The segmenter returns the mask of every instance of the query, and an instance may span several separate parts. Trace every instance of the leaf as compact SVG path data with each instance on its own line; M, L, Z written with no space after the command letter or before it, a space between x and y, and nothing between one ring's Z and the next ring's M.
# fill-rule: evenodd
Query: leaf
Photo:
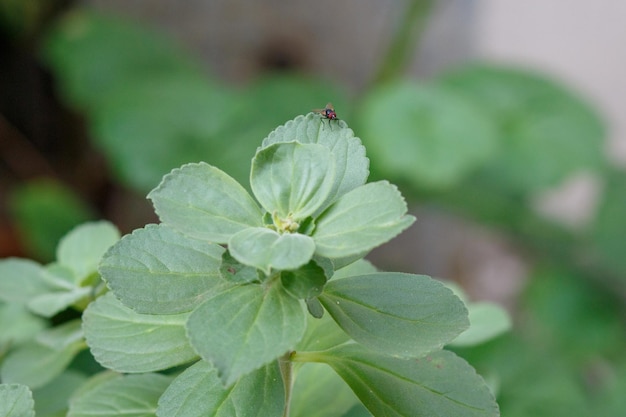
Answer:
M62 238L57 249L57 261L64 266L71 268L78 280L75 284L80 285L88 276L96 271L98 263L108 248L120 239L120 235L118 230L109 222L101 221L99 222L85 223L75 228Z
M55 349L61 349L66 348L74 344L82 344L83 336L82 323L80 319L74 319L52 328L47 329L43 331L36 337L36 341L42 345Z
M68 369L44 386L33 391L33 396L35 403L35 412L37 417L59 417L67 415L69 400L76 390L86 382L87 378L84 374L74 370Z
M45 317L51 317L78 302L92 295L92 288L88 287L77 287L66 291L55 291L40 295L35 297L27 304L29 309L35 313Z
M0 303L0 329L3 329L0 333L0 351L3 345L10 345L12 346L19 345L28 340L31 339L45 328L47 324L44 320L34 315L23 306L19 304L7 303Z
M291 234L287 233L282 235L265 227L257 227L243 230L232 237L228 243L228 249L231 255L242 264L257 268L269 274L271 269L280 270L290 270L298 268L308 263L311 259L315 250L315 243L311 237L296 233Z
M324 292L319 298L327 311L345 332L356 341L378 352L399 357L418 357L441 347L452 340L468 327L467 310L458 297L442 284L426 276L398 273L376 273L360 276L356 276L330 281L326 286Z
M414 81L402 81L381 86L367 95L359 112L359 121L362 126L364 142L376 164L384 175L411 182L415 187L444 188L459 183L467 175L478 168L496 152L497 140L495 124L481 108L461 95L443 86L420 84Z
M216 243L227 243L229 238L234 234L250 227L262 226L262 212L252 198L242 186L222 171L204 162L194 164L187 164L165 176L159 186L150 192L148 196L152 201L161 221L187 236Z
M334 161L335 175L333 188L329 195L327 203L331 203L346 193L364 184L369 174L369 161L365 155L365 149L359 138L355 137L353 131L340 122L341 127L337 129L325 128L324 123L318 114L309 113L305 116L299 116L274 130L263 140L262 149L277 143L291 142L295 140L301 143L316 143L327 147L331 152Z
M330 152L325 146L314 144L301 144L296 142L274 144L259 150L253 159L251 171L251 186L255 196L266 211L282 219L292 218L297 221L303 220L310 216L325 203L333 185L334 177L334 168Z
M325 364L305 363L295 371L295 379L290 410L290 417L318 417L341 416L359 402L350 389L332 369Z
M407 205L396 187L385 181L380 181L361 186L345 195L327 209L317 220L317 227L313 234L316 246L315 254L333 259L356 255L370 250L379 245L388 241L412 224L416 219L412 216L406 215Z
M31 260L16 258L7 258L0 261L0 299L12 303L26 304L34 297L45 293L51 290L51 286L43 277L43 268L37 263Z
M434 352L423 358L409 360L394 358L368 351L357 345L353 344L340 347L324 354L325 360L345 381L373 415L391 417L431 417L435 416L456 417L496 417L500 415L496 402L483 380L467 362L446 350Z
M108 368L121 372L148 372L166 369L192 361L197 358L185 335L185 323L189 314L165 315L155 315L139 314L120 303L112 294L108 293L89 305L83 315L83 326L87 343L93 355L99 363Z
M27 386L18 384L4 384L0 384L0 417L35 417L34 404L31 392Z
M140 313L157 314L176 314L191 310L201 303L216 286L223 283L219 270L223 248L215 244L189 238L163 225L149 225L124 237L107 252L100 263L99 271L103 278L122 303Z
M471 65L445 75L440 80L441 84L472 101L474 107L481 108L488 113L497 126L500 143L499 149L482 174L488 181L509 191L526 192L535 191L557 185L571 174L584 170L597 171L604 166L603 143L606 133L602 121L589 104L565 87L538 74L517 69L483 65ZM468 126L462 126L469 131Z
M306 331L303 337L297 345L295 349L296 352L308 352L323 351L340 345L350 341L350 337L345 333L329 315L325 315L319 319L312 316L307 316L307 322Z
M128 417L154 417L158 400L171 381L170 377L158 374L142 374L140 375L131 375L119 376L107 380L97 385L90 390L82 392L80 396L76 396L72 399L67 417L88 417L105 416Z
M316 297L321 294L327 279L324 269L318 265L315 261L312 261L294 271L285 271L281 272L281 282L286 291L296 298L305 299Z
M295 346L305 332L305 313L300 302L286 293L279 284L266 289L259 285L252 284L229 288L207 300L192 313L187 323L188 335L192 345L201 357L216 367L223 382L228 386L244 375L275 359Z
M9 198L9 206L11 215L14 219L17 230L26 249L34 256L41 260L50 261L54 259L57 245L60 239L75 226L95 217L93 211L71 190L62 184L49 180L34 180L12 192Z
M511 320L505 309L493 303L482 302L478 303L470 303L468 306L470 327L462 333L449 344L452 346L473 346L490 340L502 334L511 328Z
M7 355L3 362L0 371L1 381L21 383L27 385L32 389L40 387L44 385L62 373L79 351L84 348L84 344L81 340L72 343L66 344L58 348L54 348L39 343L33 342L28 343L21 346Z
M225 251L222 256L222 262L220 268L220 273L222 278L235 284L244 284L259 281L259 272L255 268L241 264L235 259L231 255L228 251Z
M283 412L284 404L284 390L279 368L276 363L269 364L239 379L235 384L228 388L224 387L217 374L217 370L205 361L199 361L177 377L168 388L159 400L156 416L163 417L177 416L182 417L218 417L247 416L251 417L278 416Z

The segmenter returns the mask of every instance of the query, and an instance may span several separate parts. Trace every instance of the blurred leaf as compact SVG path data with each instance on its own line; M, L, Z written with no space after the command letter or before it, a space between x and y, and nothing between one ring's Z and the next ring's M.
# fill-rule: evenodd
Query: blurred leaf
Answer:
M223 248L209 242L191 239L180 234L165 225L148 225L144 228L136 230L131 234L124 237L107 252L100 263L100 272L110 288L121 302L140 313L155 314L173 314L190 311L202 302L213 288L222 283L219 270Z
M171 378L157 374L141 374L133 375L118 376L107 380L73 398L70 404L70 410L67 417L82 417L105 416L128 417L154 417L159 398L171 382Z
M0 329L3 329L0 333L0 358L2 355L2 349L3 345L8 346L20 345L22 343L33 338L37 334L46 327L46 321L34 315L30 312L22 305L14 303L0 303Z
M625 213L626 207L626 173L622 172L614 172L609 178L604 190L604 195L597 212L596 217L592 226L591 238L597 252L596 256L613 270L616 276L623 280L618 284L622 286L626 284L626 217Z
M325 364L307 363L301 365L295 373L295 381L292 394L292 401L290 409L290 417L318 417L341 416L359 402L355 395L350 389L332 369Z
M286 293L278 283L268 288L253 284L229 288L208 299L191 314L187 323L187 333L192 345L202 358L211 363L217 368L221 380L228 386L244 375L275 359L294 347L301 338L305 329L305 313L300 302Z
M465 67L446 75L440 79L440 84L469 99L471 104L489 114L498 127L500 142L499 151L486 167L482 175L490 182L501 188L521 193L543 189L556 185L575 172L585 170L597 171L605 164L602 149L605 132L603 123L589 105L580 98L560 85L533 73L512 69L476 65Z
M85 337L93 355L99 363L108 368L121 372L146 372L166 369L195 360L197 356L189 344L185 334L185 323L189 314L150 315L146 314L140 314L126 307L114 297L112 293L108 293L89 305L83 316Z
M44 261L49 261L54 259L57 245L60 239L72 228L94 217L92 211L71 191L60 184L46 180L32 182L15 190L11 195L9 202L11 213L14 218L24 243L28 250L32 252L33 256Z
M421 85L407 80L383 86L367 95L358 115L358 120L362 130L361 135L375 166L384 176L407 181L416 187L445 188L458 183L468 174L480 167L496 150L496 133L494 124L479 107L447 88L436 85Z
M262 212L254 200L242 186L220 169L205 163L185 164L164 177L159 186L149 193L148 198L152 200L155 210L162 222L182 233L192 237L217 243L227 243L232 235L249 227L262 226Z
M0 384L0 417L35 417L34 404L31 392L27 386L18 384L4 384Z
M168 388L159 400L156 416L168 417L172 416L189 417L273 416L279 416L284 411L284 388L277 363L273 363L259 369L239 379L232 387L226 388L218 376L217 370L205 361L199 361L177 377Z
M418 357L439 348L453 339L468 327L467 310L460 300L446 287L429 277L402 273L376 273L329 281L320 299L326 310L346 333L359 343L383 354L406 358L411 357Z
M485 302L479 302L475 303L470 303L466 304L469 313L468 316L470 323L470 327L449 344L453 346L469 346L485 342L505 332L510 329L512 325L510 317L504 309L497 304Z
M48 292L53 289L52 284L44 278L44 269L37 263L28 259L14 258L0 259L0 297L3 301L25 305L34 297Z
M87 378L83 374L71 370L67 370L44 386L39 388L32 393L35 400L35 409L37 417L66 417L69 400L74 391L85 382Z
M57 261L61 264L70 268L74 271L75 276L78 280L77 285L82 284L89 275L95 273L100 260L108 248L118 241L120 237L119 232L115 226L108 222L103 221L82 224L71 231L61 239L57 248Z

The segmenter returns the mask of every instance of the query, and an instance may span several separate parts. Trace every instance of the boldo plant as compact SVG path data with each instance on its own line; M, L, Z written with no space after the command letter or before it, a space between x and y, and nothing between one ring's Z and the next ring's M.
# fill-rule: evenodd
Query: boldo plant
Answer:
M250 192L223 171L206 163L190 163L170 172L148 196L162 222L133 231L111 246L99 262L98 271L110 291L91 302L82 315L84 338L97 362L114 372L102 372L86 382L71 398L69 417L101 415L119 416L198 417L204 416L311 417L320 416L486 417L499 415L497 404L482 378L462 359L443 348L469 327L468 312L463 302L445 285L427 276L378 271L363 258L369 251L393 238L414 222L397 187L385 181L367 183L369 164L363 145L343 121L328 121L313 113L291 120L268 135L251 161Z

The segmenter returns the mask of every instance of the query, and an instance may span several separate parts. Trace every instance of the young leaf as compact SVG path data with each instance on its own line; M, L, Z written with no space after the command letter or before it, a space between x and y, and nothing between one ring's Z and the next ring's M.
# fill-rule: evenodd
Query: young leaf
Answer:
M405 359L395 358L368 351L355 344L339 347L324 354L326 362L339 374L373 415L391 417L430 417L435 416L458 417L499 417L499 410L496 402L484 381L464 360L445 350L434 352L420 359Z
M34 404L31 392L27 386L18 384L0 384L0 417L35 417Z
M313 240L308 236L296 233L290 234L281 234L264 227L246 229L234 235L228 243L228 249L231 255L242 264L261 269L268 275L271 269L282 270L290 270L298 268L306 264L311 260L315 247Z
M511 325L511 320L506 311L501 307L493 303L483 302L478 303L472 303L468 304L470 327L450 343L451 346L473 346L487 341L496 337L510 329Z
M75 284L80 285L91 273L95 272L99 261L109 247L119 240L120 236L118 230L109 222L102 221L83 224L77 227L67 234L59 243L57 250L57 262L72 269L77 280Z
M210 291L221 282L219 270L223 248L218 245L186 237L164 225L149 225L142 229L135 230L131 235L125 236L106 253L100 264L99 271L117 297L127 306L140 313L155 314L175 314L191 310L201 303Z
M373 183L368 183L346 194L326 210L317 220L317 226L313 236L316 246L316 255L332 258L340 258L358 254L370 250L394 237L413 223L415 218L406 214L407 210L406 204L396 187L385 181L381 181Z
M156 211L162 222L171 226L180 232L191 237L216 243L227 243L230 236L249 227L262 226L262 213L259 207L245 189L231 177L217 168L205 163L185 164L164 177L160 185L149 193L148 198L152 200Z
M147 372L161 370L189 362L198 358L185 337L185 324L188 314L166 315L149 315L139 314L123 305L112 294L108 293L99 298L86 309L83 315L83 326L87 343L97 361L105 367L121 372Z
M359 138L355 137L352 130L344 126L335 129L326 127L320 122L320 115L311 113L305 116L299 116L274 130L263 142L262 147L264 148L276 143L297 141L301 143L317 143L326 147L331 151L334 162L335 172L334 184L327 201L331 203L344 194L364 184L369 174L369 161L365 155L365 149Z
M280 285L272 285L269 289L258 285L252 284L228 288L208 299L191 314L187 323L188 336L192 345L201 357L216 367L222 380L226 385L230 385L242 376L258 368L293 348L303 335L305 328L305 313L300 302L286 293Z
M83 391L72 399L67 417L84 417L105 416L128 417L149 417L154 416L158 400L171 381L170 377L158 374L142 374L140 375L131 375L119 376L107 380L89 390Z
M312 261L302 267L292 271L285 271L281 272L281 282L286 291L297 298L304 299L312 298L318 296L322 291L327 280L325 272L315 261Z
M251 171L251 186L254 194L266 211L283 219L292 215L295 220L300 221L311 215L324 204L332 188L334 179L334 169L331 153L325 146L314 144L303 144L296 142L278 143L259 150L253 159Z
M356 341L378 352L389 355L403 357L417 357L441 347L452 340L469 326L467 310L458 297L442 284L426 276L398 273L374 273L361 276L356 276L330 281L319 298L325 308L342 329Z
M220 273L223 279L235 284L242 284L251 283L255 281L259 281L259 273L256 268L244 265L239 262L227 251L225 251L222 256L222 261L220 267Z
M242 377L231 387L226 388L218 377L217 370L205 361L199 361L177 377L160 398L156 414L160 417L203 417L207 416L216 417L247 416L279 416L284 411L284 392L282 380L277 363L271 363L249 374Z
M64 345L58 348L54 348L35 342L31 342L22 346L18 349L13 351L5 358L0 371L1 380L5 382L12 382L23 383L33 389L44 385L60 374L68 365L80 350L84 349L84 344L82 340Z
M77 287L69 290L57 291L51 292L37 296L28 302L28 308L35 313L45 317L51 317L72 305L88 297L92 294L92 288L88 287Z

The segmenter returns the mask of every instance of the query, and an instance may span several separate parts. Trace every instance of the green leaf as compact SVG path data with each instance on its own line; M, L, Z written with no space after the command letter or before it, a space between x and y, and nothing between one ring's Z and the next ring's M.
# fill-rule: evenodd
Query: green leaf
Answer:
M163 225L149 225L144 228L136 230L130 235L126 235L106 253L100 264L99 271L111 289L122 303L140 313L157 314L175 314L191 310L201 303L213 289L217 285L222 283L219 270L223 248L218 245L186 237Z
M83 315L83 326L87 343L93 355L99 363L108 368L121 372L147 372L161 370L189 362L197 358L185 335L185 323L189 315L185 314L155 315L139 314L120 303L112 294L108 293L89 305Z
M29 183L17 189L10 195L9 204L10 211L26 249L40 260L49 261L53 260L59 240L72 228L94 217L92 210L70 189L59 183L49 180L37 180Z
M29 309L35 313L45 317L51 317L76 303L89 297L92 295L92 288L88 287L77 287L69 290L59 291L55 291L40 295L35 297L27 304Z
M369 174L369 161L365 155L365 149L359 138L355 137L353 131L340 122L341 127L337 129L325 128L324 124L319 115L311 113L305 116L299 116L274 130L264 140L261 147L265 148L277 143L291 142L295 140L301 143L315 143L325 146L331 151L335 169L335 175L333 187L328 199L329 204L344 194L364 184Z
M371 273L375 273L379 270L370 262L364 259L361 259L357 261L336 271L334 275L333 274L333 279L339 279L359 275L365 275Z
M110 222L100 221L80 225L67 234L59 243L57 250L57 261L64 266L71 268L78 280L76 284L80 285L88 276L96 271L98 263L108 248L120 239L119 231Z
M2 349L2 345L9 345L13 346L18 345L32 338L40 332L46 327L46 321L34 315L23 306L19 304L9 303L0 303L0 329L3 329L0 333L0 352Z
M535 191L557 185L573 173L585 170L597 171L605 165L603 153L603 142L605 138L605 129L598 115L586 102L566 88L540 75L516 69L483 65L471 65L443 76L440 83L473 101L474 106L487 112L497 125L500 142L499 151L484 170L483 176L490 182L510 191L524 192ZM462 126L469 131L468 126Z
M50 328L42 332L37 336L36 341L42 345L55 349L61 349L66 348L75 344L82 344L83 336L82 324L80 319L75 319L66 322L58 326Z
M310 216L325 203L333 185L334 177L334 167L332 163L331 153L325 146L314 144L303 144L296 142L278 143L259 149L252 162L251 175L251 186L255 196L266 211L282 219L292 218L297 221L303 220Z
M359 114L359 121L362 126L364 143L375 160L375 165L386 175L396 179L407 180L416 186L436 188L448 187L461 181L466 175L479 167L494 154L497 145L495 125L481 109L462 96L442 86L419 84L414 81L402 81L385 85L367 95Z
M143 374L139 375L131 375L119 376L107 380L73 398L70 404L70 409L67 417L90 417L105 416L128 417L154 417L158 400L171 381L170 377L158 374Z
M479 303L470 303L468 306L470 327L450 343L451 346L471 346L486 342L498 336L511 328L511 320L505 309L493 303L481 302Z
M18 384L0 384L0 417L35 417L34 404L31 392L27 386Z
M228 243L228 249L231 255L242 264L257 268L269 274L271 269L280 270L290 270L298 268L308 263L311 259L315 250L315 243L311 237L296 233L290 234L281 234L264 227L257 227L243 230L232 237Z
M229 288L207 300L192 313L187 324L189 340L201 357L212 364L218 369L219 375L226 385L230 385L242 376L258 368L288 351L299 341L305 330L305 313L300 302L286 293L280 285L274 285L269 288L251 284Z
M11 352L5 359L0 370L1 381L21 383L27 385L33 389L40 387L44 385L62 373L79 351L84 348L84 342L81 340L66 344L56 348L35 342L30 342Z
M284 392L282 380L277 363L270 364L242 377L231 387L225 388L218 376L217 370L205 361L200 361L189 368L175 379L159 400L156 416L163 417L220 417L243 416L279 416L283 412L284 404Z
M262 212L247 191L238 183L222 171L205 163L183 165L164 177L160 185L149 193L148 198L152 200L156 211L162 222L171 226L183 234L202 240L206 240L216 243L227 243L229 238L234 234L250 227L262 226Z
M312 261L294 271L285 271L281 272L281 282L286 291L296 298L307 299L315 297L321 294L327 279L324 269L318 265L315 261Z
M69 400L76 390L86 382L87 378L84 374L70 369L65 371L57 377L44 386L33 391L33 397L35 401L35 412L37 417L64 417L67 415Z
M244 265L240 263L227 251L225 251L222 256L222 262L220 268L220 273L222 278L235 284L244 284L259 281L259 273L256 268Z
M345 195L327 209L317 220L317 227L313 235L316 246L316 254L333 259L356 255L370 250L390 240L413 223L415 218L407 214L407 205L396 187L385 181L380 181L361 186Z
M0 299L12 303L26 304L34 297L46 293L52 289L51 285L43 278L43 268L37 263L31 260L16 258L7 258L0 261Z
M305 363L295 371L295 383L293 389L290 411L290 417L318 417L341 416L359 402L352 391L330 367L325 364Z
M468 327L467 310L458 297L442 284L426 276L398 273L376 273L330 281L326 286L324 292L319 298L325 308L344 331L356 341L383 354L404 357L417 357L441 347L452 340Z
M387 356L368 351L357 345L353 344L340 347L324 354L324 359L345 381L373 415L391 417L431 417L435 416L458 417L499 417L498 406L484 381L467 362L446 350L434 352L423 358L406 360Z
M307 352L323 351L340 345L349 341L349 337L328 314L320 318L315 318L312 316L307 316L307 324L305 334L296 347L295 352Z

